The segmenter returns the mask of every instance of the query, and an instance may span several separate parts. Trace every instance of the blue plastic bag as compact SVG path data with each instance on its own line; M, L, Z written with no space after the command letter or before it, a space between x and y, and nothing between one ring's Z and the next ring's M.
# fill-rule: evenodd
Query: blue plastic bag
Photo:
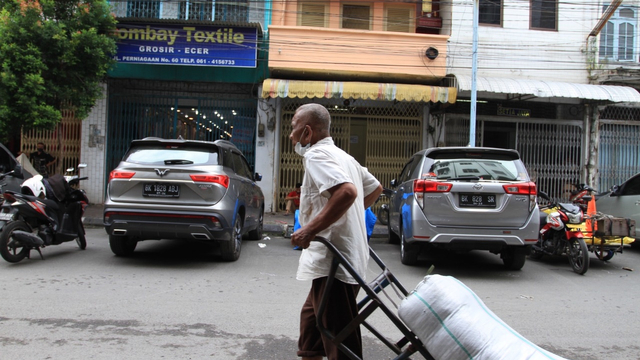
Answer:
M374 226L377 220L377 218L369 206L365 211L365 219L367 235L367 238L368 242L371 237L373 232Z

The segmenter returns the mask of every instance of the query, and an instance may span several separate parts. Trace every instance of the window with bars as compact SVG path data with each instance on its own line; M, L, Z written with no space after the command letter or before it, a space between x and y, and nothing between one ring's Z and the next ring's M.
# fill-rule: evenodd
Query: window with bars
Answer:
M415 6L404 7L392 6L387 6L385 9L385 21L384 25L386 31L401 32L406 32L411 33L415 32Z
M247 22L249 18L249 0L224 1L214 0L213 2L215 5L215 14L214 19L215 21L238 22Z
M342 9L342 28L349 29L353 29L370 30L371 26L371 8L369 5L365 5L343 4Z
M498 25L502 25L502 0L479 0L479 5L478 20L480 24Z
M127 17L140 18L160 18L161 6L161 1L127 1Z
M616 61L634 61L636 28L637 16L636 9L632 7L628 7L620 6L602 30L600 36L600 41L599 54L601 59ZM603 12L607 9L606 4L603 8Z
M179 19L190 20L205 20L212 21L214 12L213 11L214 7L213 6L214 2L211 0L197 1L191 0L180 2L179 9Z
M557 0L531 0L530 5L530 27L534 29L557 30L557 16L558 4Z
M299 2L299 20L298 22L300 26L321 27L328 27L328 20L327 7L328 3L321 1L315 1L311 2Z

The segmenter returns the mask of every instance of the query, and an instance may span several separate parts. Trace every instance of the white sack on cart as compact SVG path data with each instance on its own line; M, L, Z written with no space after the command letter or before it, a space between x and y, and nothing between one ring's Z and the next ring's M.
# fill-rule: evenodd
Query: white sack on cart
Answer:
M477 295L460 281L450 276L429 275L402 301L397 313L405 323L423 342L427 350L438 360L500 360L560 360L564 359L541 348L529 341L505 323L485 305Z

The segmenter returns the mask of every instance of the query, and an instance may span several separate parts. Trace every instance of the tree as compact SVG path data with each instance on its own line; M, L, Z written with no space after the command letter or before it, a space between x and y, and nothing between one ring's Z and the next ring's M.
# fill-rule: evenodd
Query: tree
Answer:
M116 48L115 40L111 35L115 29L116 21L106 0L0 0L0 137L6 138L19 134L21 128L51 130L60 122L62 104L71 104L77 118L83 119L88 115L95 102L102 94L101 82L105 79L108 69L113 65Z

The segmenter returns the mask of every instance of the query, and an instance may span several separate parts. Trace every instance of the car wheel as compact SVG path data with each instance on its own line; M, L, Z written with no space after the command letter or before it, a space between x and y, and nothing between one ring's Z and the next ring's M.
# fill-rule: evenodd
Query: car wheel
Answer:
M392 231L390 224L389 222L387 225L387 226L389 238L389 243L392 244L400 244L400 238L396 233Z
M242 220L240 214L236 214L236 218L232 232L231 239L227 241L221 243L221 252L222 258L226 261L234 261L238 260L241 252L242 238Z
M401 262L406 265L414 265L417 261L420 249L420 244L407 244L401 225L400 228Z
M17 230L28 232L32 231L23 221L15 221L7 224L5 226L0 234L0 254L7 262L16 263L24 259L29 253L30 249L28 246L24 246L17 242L13 238L13 232Z
M503 263L508 269L513 270L520 270L524 266L526 259L526 250L527 249L523 248L510 247L503 251L502 256Z
M249 231L246 237L249 240L260 240L262 239L263 231L263 224L264 210L261 210L258 222L259 222L258 226L255 230Z
M132 255L137 245L137 241L131 239L127 236L119 236L109 235L109 244L112 251L116 256L120 256L124 257Z

